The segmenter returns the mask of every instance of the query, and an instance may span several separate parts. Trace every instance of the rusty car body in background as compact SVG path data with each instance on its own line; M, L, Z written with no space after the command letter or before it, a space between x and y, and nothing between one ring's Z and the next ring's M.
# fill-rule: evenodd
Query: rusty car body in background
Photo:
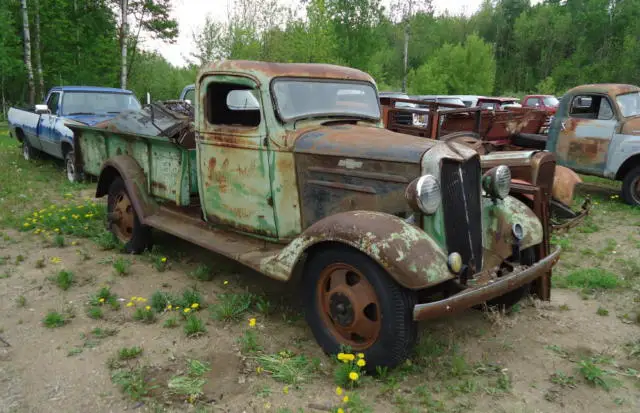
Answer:
M490 158L498 159L511 168L515 179L545 188L544 202L549 206L540 212L551 213L550 217L538 216L544 222L549 222L556 231L577 225L588 213L591 204L587 199L576 212L573 208L576 185L582 182L581 178L569 168L556 166L555 156L544 157L547 173L537 176L540 169L532 159L532 154L545 149L547 144L547 136L532 133L544 124L546 115L543 111L521 110L513 109L517 112L502 112L500 117L496 118L496 113L483 110L480 106L464 108L440 103L430 103L426 114L420 114L424 118L421 125L409 125L405 123L398 123L397 120L411 116L412 109L395 107L395 99L380 98L383 114L383 123L385 127L396 132L440 140L454 141L465 145L477 151L482 156L491 153L497 153ZM525 151L528 155L514 155L512 151Z
M72 126L77 135L76 148L85 168L99 175L96 197L108 196L108 226L130 252L139 252L151 245L150 228L162 230L230 258L279 281L300 281L307 321L320 346L328 353L338 353L343 345L366 354L368 368L397 365L407 357L417 337L417 321L445 315L486 302L499 305L513 305L531 286L540 297L548 300L551 271L561 250L547 251L544 226L529 206L508 194L512 183L509 168L498 162L483 174L479 153L463 145L392 132L382 127L377 90L373 79L362 71L338 66L314 64L285 64L227 60L203 66L196 80L195 146L186 145L165 134L146 135L108 127ZM537 187L523 183L523 192L535 192Z
M558 164L584 174L599 176L622 181L622 198L630 205L640 205L640 88L634 85L616 84L593 84L580 86L570 90L562 97L550 130L546 147L550 151L556 154Z

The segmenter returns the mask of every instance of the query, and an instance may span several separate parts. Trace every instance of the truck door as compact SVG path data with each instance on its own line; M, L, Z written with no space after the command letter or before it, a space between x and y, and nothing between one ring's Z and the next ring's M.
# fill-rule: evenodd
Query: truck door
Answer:
M56 121L59 116L60 109L61 93L59 92L52 92L49 97L46 103L51 113L41 115L38 130L38 135L41 142L41 146L43 151L55 156L60 157L59 142L55 142L55 137L53 133Z
M231 75L213 75L202 79L195 97L197 135L197 145L198 179L200 202L207 221L235 228L240 231L276 238L277 234L271 187L271 166L269 162L268 131L263 110L263 105L258 85L255 81L247 77Z
M559 165L565 166L579 172L596 175L603 175L605 169L608 149L613 135L618 122L613 111L612 103L607 96L595 94L575 95L570 102L567 115L560 120L557 144L555 151Z

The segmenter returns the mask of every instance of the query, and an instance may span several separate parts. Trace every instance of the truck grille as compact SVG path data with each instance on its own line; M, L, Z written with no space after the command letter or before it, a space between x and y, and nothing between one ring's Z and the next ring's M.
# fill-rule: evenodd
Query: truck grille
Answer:
M393 115L394 119L393 119L396 124L403 125L407 125L411 126L413 123L413 117L411 112L401 111L397 111L393 113Z
M444 213L445 234L448 252L458 252L461 256L464 264L469 265L469 276L482 269L482 255L483 251L480 176L481 168L478 155L470 159L462 163L455 160L443 159L441 173L442 206Z

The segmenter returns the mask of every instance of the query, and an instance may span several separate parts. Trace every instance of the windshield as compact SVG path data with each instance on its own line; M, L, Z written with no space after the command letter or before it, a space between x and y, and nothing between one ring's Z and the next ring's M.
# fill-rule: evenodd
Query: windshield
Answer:
M628 117L640 115L640 91L621 95L618 95L616 99L619 107L623 117Z
M463 106L465 106L464 102L461 99L457 98L442 98L440 99L439 99L441 103L452 104Z
M544 97L543 99L545 106L553 107L558 106L559 102L559 100L555 97L551 96L549 97Z
M63 115L84 114L96 114L119 113L125 110L139 110L141 107L135 96L131 94L115 93L87 92L66 92L63 96Z
M336 116L349 116L379 120L380 112L375 88L371 84L363 82L351 82L299 79L284 79L274 79L272 87L279 116L284 121L313 117Z

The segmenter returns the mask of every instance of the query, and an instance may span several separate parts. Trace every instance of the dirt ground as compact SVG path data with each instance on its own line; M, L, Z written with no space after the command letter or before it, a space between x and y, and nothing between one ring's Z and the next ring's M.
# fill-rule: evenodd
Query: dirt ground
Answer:
M600 268L615 274L620 283L614 288L554 288L550 304L528 299L507 315L474 310L421 325L421 338L415 356L403 366L378 377L364 377L356 390L344 389L352 401L345 404L337 394L333 374L340 364L320 351L302 317L303 308L293 287L272 281L203 250L163 234L153 234L167 261L159 272L156 255L126 256L114 250L103 250L90 239L67 236L65 247L56 247L30 232L20 232L12 225L0 229L0 336L7 344L0 343L0 412L123 412L128 411L293 412L336 411L341 406L352 412L640 412L640 228L640 215L606 194L595 207L593 217L580 227L553 239L566 250L555 275L560 279L581 269ZM202 294L202 305L192 311L205 323L206 333L189 339L180 320L176 329L163 326L173 312L161 312L153 324L133 320L134 310L148 304L154 291L178 293L193 287ZM260 356L285 352L314 360L312 371L301 372L293 385L261 370ZM191 405L185 398L172 395L166 384L173 376L185 374L188 359L210 364L199 399ZM253 306L234 321L217 321L209 315L225 295L249 293L262 297L273 307L269 313ZM148 396L133 401L111 378L121 367L144 370ZM115 311L103 305L103 319L89 318L89 303L101 287L110 287L122 306ZM123 347L142 347L141 356L118 365L112 359ZM255 331L260 348L244 349L241 337L246 337L250 318L256 318ZM57 328L44 327L43 318L53 309L67 316L66 324ZM74 273L74 282L66 292L50 279L63 269ZM214 270L212 279L205 282L189 276L204 262ZM117 275L113 262L123 258L132 261L127 275ZM79 187L73 196L79 199L92 192L90 187ZM132 296L148 299L127 308ZM96 328L112 332L103 337L91 332ZM65 203L56 194L46 201ZM0 177L0 191L10 177Z

